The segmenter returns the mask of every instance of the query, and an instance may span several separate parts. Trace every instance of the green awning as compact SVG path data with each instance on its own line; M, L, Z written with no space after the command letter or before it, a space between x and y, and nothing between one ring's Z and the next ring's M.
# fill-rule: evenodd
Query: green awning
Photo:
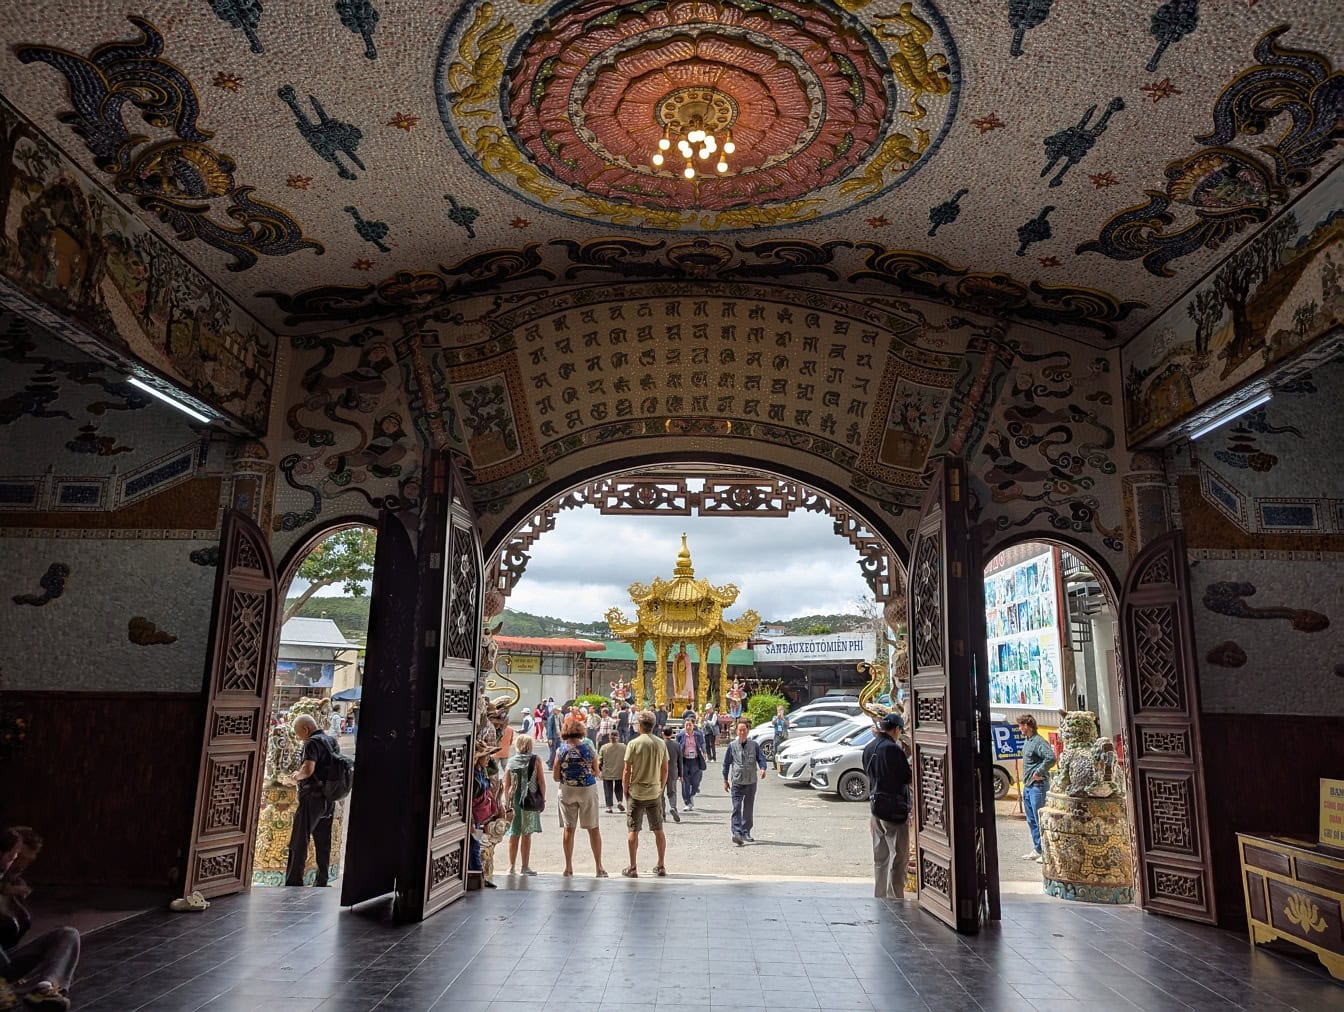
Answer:
M634 648L623 640L607 641L605 650L588 652L585 657L594 660L634 663L636 659ZM728 661L729 666L754 666L755 661L754 650L734 649L729 652ZM656 661L656 655L651 644L645 644L645 663L652 666ZM711 648L708 659L710 665L717 666L720 660L720 649L716 646ZM698 665L699 660L698 652L693 644L687 648L694 664ZM669 653L669 660L676 655L674 651Z

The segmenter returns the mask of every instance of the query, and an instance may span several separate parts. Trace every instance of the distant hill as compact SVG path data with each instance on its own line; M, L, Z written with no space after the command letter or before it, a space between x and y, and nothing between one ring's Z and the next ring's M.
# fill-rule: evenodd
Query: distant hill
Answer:
M502 616L502 634L507 636L551 638L560 637L575 637L601 640L611 637L605 620L582 623L506 609ZM361 641L367 638L369 598L333 597L315 597L308 600L298 614L304 617L327 617L335 622L347 639ZM863 627L865 621L860 615L852 614L814 614L786 620L767 621L767 625L784 627L789 635L806 635L814 626L825 626L834 632Z

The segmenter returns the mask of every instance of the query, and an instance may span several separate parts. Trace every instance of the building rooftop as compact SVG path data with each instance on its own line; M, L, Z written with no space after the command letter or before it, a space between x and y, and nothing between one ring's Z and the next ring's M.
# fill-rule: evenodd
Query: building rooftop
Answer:
M281 646L300 646L323 647L335 650L362 649L360 644L347 641L334 621L325 618L295 617L284 622L280 635Z
M502 651L530 651L544 653L576 653L601 654L605 645L599 641L569 638L519 637L496 635L494 641Z
M623 641L609 641L604 651L593 651L586 654L589 659L635 662L635 651L631 645ZM743 649L729 650L728 660L729 666L752 666L755 662L754 651ZM656 654L651 644L646 644L644 653L646 663L653 664L656 660ZM720 653L717 646L710 649L708 659L710 665L718 665ZM687 650L694 664L699 664L699 655L694 645L688 645ZM675 655L675 651L669 651L669 659Z

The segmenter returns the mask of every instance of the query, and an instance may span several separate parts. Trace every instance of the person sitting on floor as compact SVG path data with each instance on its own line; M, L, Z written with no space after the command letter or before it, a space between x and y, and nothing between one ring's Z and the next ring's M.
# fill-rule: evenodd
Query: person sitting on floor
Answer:
M80 935L73 927L59 927L23 943L23 937L31 926L31 918L24 902L31 891L21 876L42 847L41 838L29 827L13 827L0 830L0 1011L23 1007L62 1010L70 1008L68 995L80 951Z

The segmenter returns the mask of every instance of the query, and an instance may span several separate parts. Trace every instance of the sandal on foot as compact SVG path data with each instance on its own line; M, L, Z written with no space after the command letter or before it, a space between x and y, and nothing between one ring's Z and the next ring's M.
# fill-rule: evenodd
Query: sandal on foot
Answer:
M667 873L665 867L661 865L655 867L654 872L655 877L666 877Z
M68 1010L71 1004L65 989L57 986L48 981L41 981L23 996L25 1003L32 1008L55 1010Z
M596 873L595 877L600 879L604 879L609 877L608 873L603 869L599 869Z
M624 877L631 878L637 878L638 874L637 869L632 866L623 869L621 873Z

